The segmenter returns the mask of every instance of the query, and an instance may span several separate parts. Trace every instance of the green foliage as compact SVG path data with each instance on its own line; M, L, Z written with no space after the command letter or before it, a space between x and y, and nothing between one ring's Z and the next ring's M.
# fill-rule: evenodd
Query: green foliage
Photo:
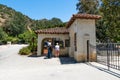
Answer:
M6 42L9 41L14 44L18 43L19 39L16 37L14 37L8 36L6 40Z
M111 40L111 41L116 42L120 42L120 0L78 0L80 1L76 4L78 12L79 13L85 13L94 14L98 14L102 16L102 19L97 21L97 22L96 26L97 24L96 32L97 40L100 41L108 41L106 40L108 36Z
M4 29L0 28L0 41L1 43L5 41L6 41L6 40L8 36L3 30Z
M8 36L7 35L3 30L4 29L0 28L0 40L4 39Z
M24 33L19 35L19 38L21 43L25 43L29 44L28 48L32 51L36 51L37 45L37 36L33 31L29 32L31 31L28 31L24 32Z
M99 26L103 27L102 30L104 31L100 31L106 35L103 37L108 37L114 42L119 42L120 40L120 0L102 0L102 4L99 10L101 15L102 15L102 20L99 24Z
M104 42L106 39L106 34L107 36L106 31L106 26L103 25L104 21L103 19L99 20L98 20L96 24L96 32L97 42L102 41L100 42Z
M24 33L19 35L18 37L22 43L31 43L34 36L35 40L37 37L36 35L33 31L29 32L31 31L28 31L24 32Z
M80 1L76 4L77 8L76 8L78 11L78 13L83 13L96 14L97 13L97 9L99 5L99 0L77 0Z
M22 47L24 48L20 49L19 54L22 55L29 55L31 52L29 48L27 47Z
M32 23L35 23L31 25L32 29L35 30L48 28L59 27L64 26L64 24L60 19L56 18L53 18L50 20L45 19L37 20ZM33 26L34 26L34 27L33 28Z
M28 43L31 37L29 33L26 31L32 31L40 29L49 28L56 27L60 27L66 25L58 18L53 18L50 20L45 19L37 20L30 19L30 18L24 15L19 12L15 11L15 10L4 5L0 4L0 18L4 19L6 21L4 22L3 22L1 27L3 28L4 32L8 34L8 36L16 37L20 36L18 37L23 40L24 43Z
M16 37L17 36L27 30L26 26L30 23L31 19L28 17L24 15L19 12L17 12L11 8L8 7L4 5L0 4L0 17L5 20L4 24L3 22L1 27L3 27L3 29L8 35Z
M37 37L34 32L30 32L35 30L47 28L60 27L65 26L66 23L64 23L58 18L53 18L49 20L47 19L35 20L31 19L28 17L24 15L19 12L18 12L11 8L4 5L0 4L0 18L5 20L5 22L2 22L2 26L0 26L0 42L2 42L6 43L7 41L11 41L13 43L17 43L18 41L22 43L29 43L30 45L30 49L31 51L34 46L36 47L37 45ZM102 41L106 40L106 37L109 37L112 41L116 42L120 42L120 0L77 0L80 1L76 4L78 12L79 13L83 13L96 14L100 14L102 17L102 19L98 21L96 25L97 25L96 32L97 40ZM34 39L34 44L33 41L33 37ZM101 5L98 4L100 3Z
M17 14L14 14L14 17L10 17L10 20L6 21L3 26L4 30L11 36L17 36L27 30L26 26L27 24L27 19L24 17L25 16L19 13L15 13Z

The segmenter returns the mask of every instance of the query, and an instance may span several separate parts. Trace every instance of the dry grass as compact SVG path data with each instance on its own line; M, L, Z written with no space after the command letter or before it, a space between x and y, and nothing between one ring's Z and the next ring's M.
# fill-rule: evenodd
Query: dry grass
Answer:
M0 18L0 26L4 25L3 24L6 20L7 19Z

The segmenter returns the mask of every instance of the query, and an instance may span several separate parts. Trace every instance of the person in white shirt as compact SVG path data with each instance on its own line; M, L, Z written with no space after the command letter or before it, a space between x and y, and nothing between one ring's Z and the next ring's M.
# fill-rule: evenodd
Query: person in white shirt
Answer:
M55 57L59 57L60 45L59 47L58 43L56 43L55 50Z

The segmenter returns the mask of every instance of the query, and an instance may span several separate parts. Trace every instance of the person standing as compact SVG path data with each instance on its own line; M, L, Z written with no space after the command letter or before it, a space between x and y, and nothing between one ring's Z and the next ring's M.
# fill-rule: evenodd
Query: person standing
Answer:
M59 47L58 43L56 43L55 48L55 57L59 57L60 45Z
M52 57L52 46L50 42L48 42L48 53L47 57L50 58Z

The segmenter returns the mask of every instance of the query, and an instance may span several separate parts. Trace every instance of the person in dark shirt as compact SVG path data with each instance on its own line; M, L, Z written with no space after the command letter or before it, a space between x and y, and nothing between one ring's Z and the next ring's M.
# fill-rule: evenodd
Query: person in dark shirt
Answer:
M48 53L47 57L50 58L52 57L52 47L51 43L48 43Z

